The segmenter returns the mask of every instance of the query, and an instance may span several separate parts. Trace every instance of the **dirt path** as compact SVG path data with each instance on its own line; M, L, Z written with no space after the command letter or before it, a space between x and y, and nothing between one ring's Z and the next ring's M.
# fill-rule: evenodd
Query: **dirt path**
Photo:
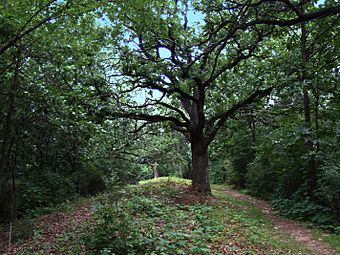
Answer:
M327 244L320 239L316 239L312 236L311 231L307 229L303 226L294 221L282 218L282 217L275 215L275 211L271 205L267 201L260 200L231 189L222 189L227 193L235 198L247 201L253 204L263 212L272 222L278 230L289 234L295 238L296 240L300 242L306 247L313 252L318 255L340 255L337 251L334 250Z

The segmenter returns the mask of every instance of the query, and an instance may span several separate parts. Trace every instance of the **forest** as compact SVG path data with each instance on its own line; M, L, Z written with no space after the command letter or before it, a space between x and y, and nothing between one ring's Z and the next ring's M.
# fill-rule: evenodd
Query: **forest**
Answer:
M227 254L306 254L337 255L340 249L340 3L334 0L244 0L234 1L214 0L1 0L0 8L0 253L7 254ZM303 233L305 239L294 234L293 228Z

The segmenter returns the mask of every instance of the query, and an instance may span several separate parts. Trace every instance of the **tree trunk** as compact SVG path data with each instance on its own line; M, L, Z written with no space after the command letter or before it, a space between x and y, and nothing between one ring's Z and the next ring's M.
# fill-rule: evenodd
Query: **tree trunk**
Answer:
M309 101L309 95L308 91L305 87L304 90L304 110L305 124L305 128L309 130L309 134L308 132L306 139L307 138L306 144L309 154L310 154L309 159L309 188L310 195L314 195L313 194L316 188L316 171L315 156L314 145L312 140L312 136L311 131L312 133L311 124L310 110Z
M183 171L182 162L180 161L179 160L178 167L179 172L178 173L180 178L183 178Z
M320 98L319 89L319 85L317 82L315 92L315 125L316 143L316 151L318 152L320 151L319 134L319 102ZM318 162L316 162L316 169L318 165Z
M307 68L308 56L306 43L307 39L307 33L304 22L301 25L301 52L302 68L302 73L301 80L303 84L303 95L304 117L304 125L308 132L306 138L306 145L309 155L308 168L309 188L309 192L312 197L316 188L317 176L316 178L317 174L314 145L312 139L311 115L310 106L309 94L308 89L306 82L308 78ZM303 9L302 12L304 14Z
M8 166L7 158L9 158L10 148L10 142L12 138L12 133L13 117L15 110L15 103L16 95L18 87L18 82L21 62L20 58L21 54L20 48L18 51L18 56L15 58L16 64L13 80L12 84L8 92L8 96L7 101L8 106L4 123L3 131L2 143L0 147L0 193L2 189L2 184L5 170Z
M156 162L152 164L153 174L154 174L154 178L158 178L160 175L158 167L158 163Z
M206 144L205 143L204 139L198 139L196 140L191 140L192 163L192 184L193 188L199 191L209 195L211 194L211 190L210 186L208 170L208 145Z
M10 190L10 222L12 222L16 221L17 217L17 213L16 194L16 186L15 173L15 169L17 165L17 149L18 145L16 143L16 146L14 154L13 164L11 167L11 171Z
M249 110L249 115L250 115L247 121L251 132L253 145L257 144L256 143L256 126L253 114L253 110Z
M183 178L183 165L181 159L179 159L178 166L178 174L180 178ZM177 144L177 151L181 156L183 151L181 144L182 146L183 141L181 139Z

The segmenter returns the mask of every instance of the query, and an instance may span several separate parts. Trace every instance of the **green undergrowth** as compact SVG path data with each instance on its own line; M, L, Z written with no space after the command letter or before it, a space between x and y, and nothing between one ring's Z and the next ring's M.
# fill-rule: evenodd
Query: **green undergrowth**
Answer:
M321 239L328 243L330 246L338 252L340 253L340 235L330 232L326 232L317 228L313 228L313 227L311 228L313 236L317 239Z
M167 177L161 177L148 180L144 180L139 182L139 185L144 185L157 184L155 185L166 183L172 183L170 184L176 183L174 184L179 185L183 184L186 185L190 185L192 181L188 179L179 178L174 176L171 176Z
M288 218L302 222L311 223L325 230L329 230L335 233L340 234L340 230L339 221L336 216L334 212L329 208L321 205L314 202L309 198L301 199L301 196L294 195L289 199L276 199L272 201L273 207L280 212L280 214Z
M109 196L94 204L95 216L97 224L89 227L88 234L85 238L88 254L163 254L237 254L241 255L262 254L312 254L302 249L297 243L288 237L277 234L266 218L263 217L259 211L244 202L234 200L222 192L214 192L214 197L205 196L191 190L187 183L191 181L172 178L160 178L156 180L146 181L137 186L132 186L114 191Z
M221 201L228 202L232 209L225 212L227 218L239 217L240 221L245 223L244 224L240 223L246 228L242 231L248 232L249 239L254 239L263 244L268 246L272 248L271 252L267 250L267 251L263 253L253 253L257 254L313 254L312 252L306 249L298 242L293 239L290 235L282 233L276 230L275 226L272 224L270 219L262 213L263 212L253 204L249 202L235 198L220 190L216 189L212 194ZM235 227L231 227L231 231L235 231ZM257 230L258 233L254 232L253 230Z
M216 191L215 195L220 196L224 196L227 200L233 204L238 204L238 206L242 208L246 208L245 212L246 211L249 217L254 218L258 218L258 219L266 221L266 225L270 229L271 223L269 219L265 216L263 214L255 205L250 203L246 201L240 200L234 197L228 195L221 190L228 188L231 188L227 185L213 185L213 187ZM329 246L336 250L336 251L340 252L340 235L331 231L325 230L314 224L300 221L299 223L303 225L310 230L313 235L315 239L321 239L325 242L329 244ZM280 211L277 212L283 217L288 217ZM246 190L239 192L247 194Z
M82 223L71 221L67 230L62 231L51 240L46 239L46 231L36 229L30 242L19 249L20 253L11 254L84 254L93 255L97 254L134 255L151 254L168 255L182 254L189 255L209 254L218 255L287 255L311 255L311 251L306 251L301 245L287 236L280 234L263 214L253 205L247 202L238 200L221 191L213 188L213 196L206 196L191 190L190 180L166 177L148 181L144 181L139 184L125 187L113 187L111 192L89 198L83 202L90 206L92 213L92 220L87 220Z
M33 237L37 231L36 229L39 222L39 218L45 215L50 214L57 213L55 212L62 213L67 213L73 211L76 207L85 203L89 203L90 199L83 197L77 197L71 200L67 200L62 203L52 206L42 208L38 208L29 212L25 216L18 219L12 223L11 230L11 243L22 243L27 239ZM10 227L10 223L2 223L0 226L0 241L8 243ZM2 251L2 247L0 244L0 254Z

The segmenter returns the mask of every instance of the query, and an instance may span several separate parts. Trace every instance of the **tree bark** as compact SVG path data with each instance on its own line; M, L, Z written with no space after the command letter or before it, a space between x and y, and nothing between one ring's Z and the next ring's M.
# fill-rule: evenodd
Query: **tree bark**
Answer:
M183 165L181 159L181 157L178 162L178 174L180 178L183 178ZM181 156L183 152L183 149L182 149L184 141L181 138L177 144L177 151Z
M205 139L199 138L201 139L192 139L191 141L192 163L192 184L193 188L200 192L210 195L211 193L208 170L208 146L204 140Z
M12 222L16 221L17 217L17 212L16 193L16 185L15 172L17 164L17 150L18 144L16 144L16 146L14 154L13 164L11 167L11 172L10 189L9 187L10 193L10 222ZM11 148L14 142L13 140Z
M304 117L304 126L308 131L306 137L306 146L309 154L308 166L309 192L312 197L316 188L317 176L316 178L317 172L315 158L315 154L314 145L312 139L311 115L310 106L309 93L308 88L305 82L308 78L307 68L308 56L306 45L307 37L307 32L304 22L301 25L301 51L302 71L302 75L301 80L303 84L303 95ZM302 15L304 12L302 9Z
M180 178L183 178L183 171L182 162L180 161L179 160L178 167L179 172L178 173Z
M249 115L250 115L247 121L251 132L253 145L257 144L256 143L256 126L253 114L253 110L250 109L249 111Z
M317 82L315 92L315 125L316 143L316 150L318 153L320 149L319 136L319 102L320 98L319 89L319 85ZM316 169L318 165L318 162L316 162Z
M9 90L7 99L8 107L4 124L4 129L3 127L4 132L2 142L0 149L0 193L2 189L2 184L5 171L8 165L7 157L9 158L10 149L10 145L12 137L12 133L13 117L15 110L15 101L18 88L18 82L21 63L21 51L22 50L18 49L18 54L16 58L15 57L16 64L13 81Z
M305 128L309 130L309 132L307 135L306 140L307 138L306 145L307 149L310 155L309 156L308 169L309 167L309 190L311 195L313 194L315 189L316 189L316 169L315 154L314 145L312 140L312 136L311 131L312 133L311 122L309 96L308 90L304 87L304 110L305 124Z
M154 176L154 178L158 178L160 175L158 167L158 163L156 162L155 161L152 165L153 172Z

